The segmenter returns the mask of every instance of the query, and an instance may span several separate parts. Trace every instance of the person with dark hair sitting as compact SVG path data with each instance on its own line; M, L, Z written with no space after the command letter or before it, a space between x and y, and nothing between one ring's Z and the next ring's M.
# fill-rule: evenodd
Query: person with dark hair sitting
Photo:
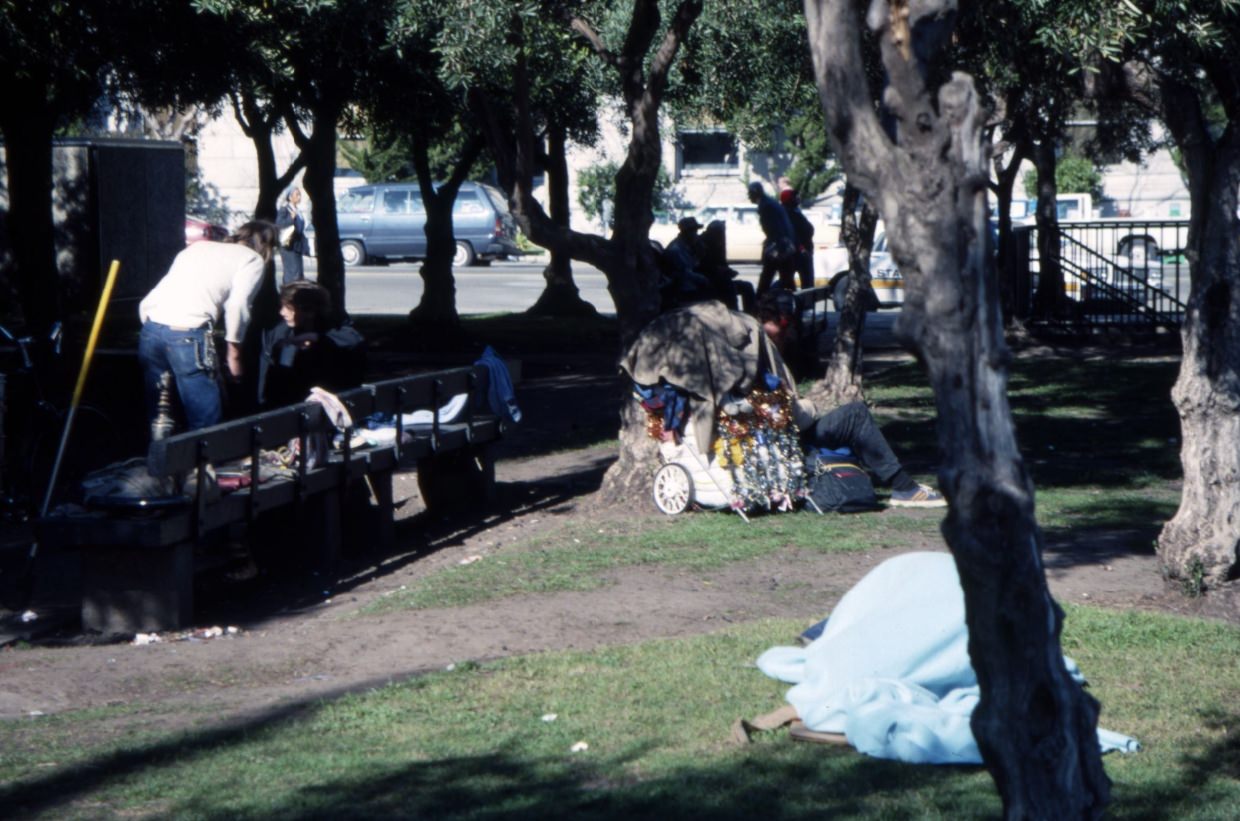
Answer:
M280 315L283 322L264 333L258 385L258 401L262 408L278 407L305 401L313 386L334 392L359 385L364 363L363 338L352 326L331 327L332 306L329 292L317 284L303 279L287 283L280 291Z
M947 506L946 500L937 490L917 482L904 470L865 403L853 402L820 414L810 401L797 397L794 403L794 416L801 433L803 447L836 450L846 447L876 478L879 484L891 486L891 506L896 507L913 507L926 508ZM782 354L794 331L795 299L791 292L776 288L763 295L758 302L758 319L767 335ZM795 391L795 380L785 365L783 374L777 374Z

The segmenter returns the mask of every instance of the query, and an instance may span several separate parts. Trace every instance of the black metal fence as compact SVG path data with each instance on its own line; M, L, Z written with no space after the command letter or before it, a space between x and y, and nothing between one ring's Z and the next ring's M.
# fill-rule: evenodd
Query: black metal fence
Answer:
M1059 224L1060 265L1063 273L1065 304L1073 310L1064 313L1081 330L1118 326L1131 329L1179 328L1189 290L1189 266L1183 250L1187 244L1188 220L1138 221L1123 219ZM1015 227L1013 247L1006 266L1012 285L1013 310L1017 317L1037 322L1033 309L1041 269L1036 226ZM1064 315L1052 321L1064 323Z

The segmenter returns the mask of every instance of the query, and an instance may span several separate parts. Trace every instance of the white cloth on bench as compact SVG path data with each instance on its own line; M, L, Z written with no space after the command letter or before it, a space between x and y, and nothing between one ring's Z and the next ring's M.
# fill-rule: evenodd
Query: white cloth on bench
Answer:
M438 421L442 424L455 422L464 414L469 396L466 392L454 396L438 410ZM403 426L418 425L429 425L434 423L435 415L434 411L429 409L421 409L402 415L401 420Z

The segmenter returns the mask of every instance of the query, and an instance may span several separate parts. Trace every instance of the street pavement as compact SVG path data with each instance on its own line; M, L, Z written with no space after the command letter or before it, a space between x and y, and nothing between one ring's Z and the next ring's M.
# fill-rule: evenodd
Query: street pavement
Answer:
M545 287L542 272L545 263L539 261L497 261L486 267L476 266L456 271L457 307L460 314L478 314L522 312L533 306ZM362 266L348 269L346 275L346 299L348 312L353 315L379 314L404 315L418 305L424 286L418 272L419 263L397 263L385 266ZM615 308L602 273L585 263L573 262L573 275L583 298L604 314L615 314ZM869 348L896 347L891 331L899 309L878 311L867 318L862 344ZM739 277L755 284L761 267L755 265L738 265ZM306 274L312 279L315 274L315 259L306 258ZM829 328L834 329L836 318L832 315Z

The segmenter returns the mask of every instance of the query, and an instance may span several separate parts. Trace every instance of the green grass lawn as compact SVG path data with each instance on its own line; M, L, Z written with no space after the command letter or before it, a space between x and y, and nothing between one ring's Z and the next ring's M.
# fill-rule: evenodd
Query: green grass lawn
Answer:
M766 712L781 704L785 686L760 674L751 664L770 645L788 643L803 624L766 620L712 635L594 651L547 653L444 671L370 691L277 710L247 723L221 727L202 714L200 731L160 733L159 708L109 709L0 723L0 807L49 818L142 817L273 819L362 817L493 818L954 818L994 817L1000 809L992 783L981 768L917 766L867 759L847 749L793 743L780 731L741 748L728 740L732 720ZM1104 706L1102 725L1140 738L1143 752L1105 759L1115 789L1111 818L1233 819L1240 799L1239 631L1232 627L1173 617L1072 607L1065 630L1064 650L1078 661ZM94 731L103 724L130 728L112 736Z
M1128 549L1151 553L1160 526L1178 506L1178 426L1168 393L1178 364L1163 358L1118 362L1100 357L1088 359L1019 359L1014 363L1010 385L1011 404L1022 450L1037 487L1037 514L1048 541L1084 540L1099 532L1118 533ZM473 565L445 569L375 603L367 612L384 612L404 608L458 606L510 595L591 589L606 585L611 570L624 566L662 564L708 570L726 563L755 559L786 551L842 552L895 546L940 544L941 511L891 510L878 514L816 516L808 512L754 517L748 524L727 512L693 514L674 518L638 517L600 527L573 519ZM890 442L912 472L932 483L937 457L933 398L920 367L912 363L889 368L867 382L868 396Z
M775 732L744 748L729 743L730 722L779 707L786 686L760 675L752 662L767 646L789 643L804 624L764 620L705 636L591 651L549 653L458 667L371 691L277 707L247 722L221 725L209 710L134 705L0 723L0 807L6 816L256 819L407 817L463 819L530 818L851 818L874 819L995 817L1000 809L992 781L980 768L913 766L867 759L847 749L798 744ZM1125 819L1232 819L1240 806L1240 629L1170 616L1070 606L1062 645L1083 669L1103 707L1102 726L1140 738L1143 752L1105 759L1115 789L1111 817ZM1011 399L1020 444L1038 490L1038 517L1048 539L1067 549L1104 531L1128 551L1147 551L1178 500L1178 427L1168 396L1177 363L1156 359L1125 361L1098 359L1018 359L1012 368ZM448 568L374 605L376 609L459 606L493 597L598 587L621 565L655 564L700 569L785 553L858 550L936 540L941 511L893 511L859 516L772 515L746 523L726 512L588 522L574 519L468 566ZM891 367L867 381L868 393L891 441L916 475L930 479L936 464L933 402L916 365Z

